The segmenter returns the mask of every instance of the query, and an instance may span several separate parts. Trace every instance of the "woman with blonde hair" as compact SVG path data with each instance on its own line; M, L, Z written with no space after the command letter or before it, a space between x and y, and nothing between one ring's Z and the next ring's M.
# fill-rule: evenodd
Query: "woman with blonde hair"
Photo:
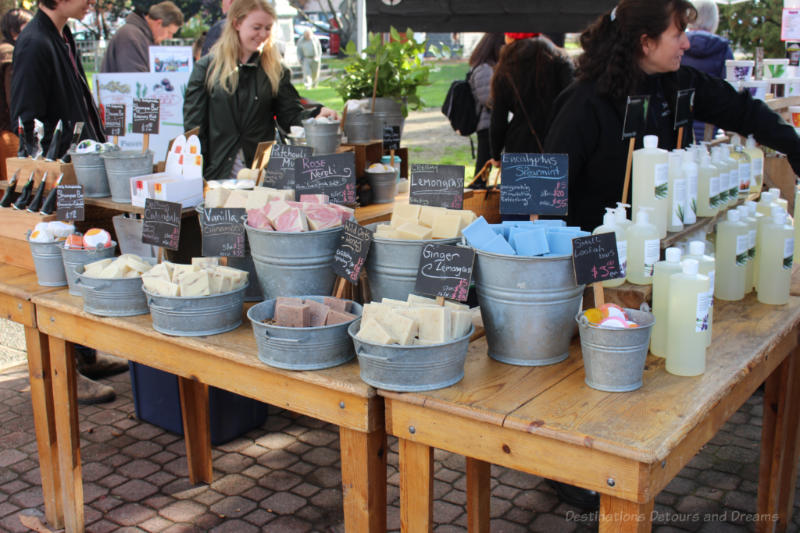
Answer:
M266 0L235 0L230 8L222 34L209 53L195 64L186 92L184 106L184 127L188 130L199 126L204 160L204 179L224 179L235 176L241 168L250 167L259 142L273 140L275 135L275 120L286 131L303 120L317 115L338 118L336 112L325 107L304 111L297 92L291 82L291 71L282 64L279 51L272 38L272 28L277 19L274 9Z

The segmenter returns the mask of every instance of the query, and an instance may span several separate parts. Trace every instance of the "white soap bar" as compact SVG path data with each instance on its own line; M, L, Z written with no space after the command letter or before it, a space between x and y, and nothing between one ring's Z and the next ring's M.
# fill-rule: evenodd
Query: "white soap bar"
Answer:
M451 324L451 310L443 307L422 307L415 310L417 315L417 319L419 326L419 336L420 340L436 343L442 343L450 340Z
M468 310L470 309L468 305L466 304L455 301L449 300L446 299L444 302L444 306L455 310Z
M229 292L233 290L232 279L229 277L217 272L210 272L209 277L210 289L212 294L220 294Z
M433 238L454 238L460 236L461 224L461 217L457 214L445 213L437 216L434 220L432 228L432 234Z
M155 277L148 275L144 275L142 278L143 285L149 292L164 296L179 296L179 285L168 281L160 277Z
M248 210L255 209L259 209L266 205L273 195L272 194L274 190L266 187L255 187L249 194L245 207Z
M180 293L182 297L206 296L211 294L208 273L204 271L198 271L196 272L187 272L180 277L178 282L180 289Z
M248 272L227 266L217 266L214 271L215 272L230 279L232 284L232 289L236 289L245 285L248 279Z
M430 298L414 294L409 294L407 298L407 302L412 305L437 305L435 299Z
M219 208L223 207L231 192L231 190L219 187L221 188L208 189L205 196L204 205L205 208Z
M168 275L167 281L172 281L174 266L176 264L165 260L158 264L163 266L165 268Z
M420 210L419 223L428 227L432 227L433 224L436 217L447 212L447 209L443 207L429 206L422 206Z
M235 189L230 191L230 193L225 202L224 205L225 208L245 208L247 204L249 195L249 191L240 189Z
M472 312L468 310L451 310L451 338L455 339L464 336L469 331L472 324Z
M106 267L115 260L112 258L108 258L100 260L84 265L84 274L91 277L95 277Z
M171 275L165 263L155 264L147 273L147 276L151 278L160 278L168 282L171 282Z
M220 261L219 257L193 257L191 260L191 265L199 269L209 269L218 266Z
M403 345L411 345L418 332L418 325L416 321L401 314L390 311L382 316L378 321L390 335L394 342Z
M397 233L401 239L414 240L420 240L431 239L432 233L430 228L414 223L405 223L397 228Z
M132 270L136 271L140 274L149 271L153 265L142 260L139 256L131 254L126 254L117 259L120 261L124 261L127 266Z
M362 322L359 331L358 336L361 341L377 344L392 344L392 336L383 328L379 322L373 319L367 319Z
M103 278L123 278L126 272L130 270L125 261L117 259L104 268L96 277Z
M397 306L408 307L408 302L384 297L381 301L382 304L386 304L394 306Z
M421 206L417 204L395 204L393 210L392 217L394 218L396 216L405 219L418 220L420 215Z
M196 266L192 265L180 264L173 264L173 274L171 280L174 283L178 283L182 277L186 274L195 272L198 270Z

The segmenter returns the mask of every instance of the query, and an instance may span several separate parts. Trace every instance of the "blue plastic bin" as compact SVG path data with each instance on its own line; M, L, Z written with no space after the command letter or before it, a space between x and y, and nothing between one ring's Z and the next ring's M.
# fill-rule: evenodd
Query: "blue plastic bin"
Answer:
M129 362L131 381L136 414L138 418L176 434L183 435L182 415L180 405L178 378L174 375L139 363ZM227 391L209 386L209 409L211 441L212 445L220 445L234 439L250 430L260 426L266 421L268 410L267 404Z

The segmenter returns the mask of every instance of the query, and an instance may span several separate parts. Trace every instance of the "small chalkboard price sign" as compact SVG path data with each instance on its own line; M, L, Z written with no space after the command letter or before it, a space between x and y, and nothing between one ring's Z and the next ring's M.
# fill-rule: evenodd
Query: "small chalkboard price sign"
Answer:
M146 198L142 232L142 243L149 244L174 250L178 250L181 222L181 204L178 203Z
M695 90L691 88L677 91L676 99L674 129L687 125L691 116L694 102Z
M500 213L505 214L530 215L566 215L568 211L568 154L505 153L502 157L501 180Z
M109 104L105 106L105 135L114 137L119 136L124 136L126 128L126 104Z
M614 232L610 232L572 239L573 249L573 261L577 284L589 284L623 277L619 262L616 238Z
M150 134L159 134L160 100L156 98L133 99L132 129L133 133Z
M410 204L426 205L457 209L463 209L464 167L456 165L411 164Z
M279 144L274 144L272 150L271 154L265 169L261 185L267 187L278 189L290 189L295 187L295 168L297 160L304 157L310 158L313 151L311 147Z
M401 138L400 127L396 125L387 125L383 127L383 146L384 150L399 150Z
M415 286L415 292L461 301L467 300L469 286L472 275L475 252L472 248L438 244L427 244L422 248Z
M244 223L246 216L246 208L203 208L201 215L202 243L202 256L211 257L217 256L224 257L244 257L246 241Z
M643 132L648 112L649 102L649 96L645 95L643 96L628 96L626 106L622 135L622 139L636 138L639 133Z
M57 208L56 215L56 219L60 221L83 221L85 216L85 209L83 185L59 185L56 190L56 204Z
M296 196L298 200L302 194L327 194L331 203L344 204L352 204L356 202L355 156L353 152L307 157L296 160L295 165L295 186Z
M360 273L365 263L372 240L373 232L366 228L352 221L346 221L344 224L344 230L341 235L339 243L334 255L333 269L336 275L341 277L354 284L358 283Z

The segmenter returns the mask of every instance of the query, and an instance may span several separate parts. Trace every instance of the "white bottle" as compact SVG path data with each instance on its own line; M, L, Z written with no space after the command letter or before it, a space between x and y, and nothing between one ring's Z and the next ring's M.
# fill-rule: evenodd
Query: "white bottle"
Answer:
M765 215L758 216L760 213L757 212L757 222L756 248L754 260L754 282L755 290L758 292L759 271L761 262L761 250L765 237L765 225L771 221L775 215L783 212L783 209L778 205L772 202L769 207L770 211ZM761 195L767 195L772 196L772 193L765 192Z
M652 311L655 321L651 334L650 345L650 352L659 357L666 357L667 349L666 350L667 338L670 332L668 316L668 308L671 276L682 271L680 262L681 256L681 249L674 247L665 249L665 260L656 262L654 269L652 296Z
M728 165L729 179L728 185L727 202L728 206L732 206L736 204L738 200L739 174L739 163L731 157L731 145L721 145L721 152L723 162Z
M625 230L633 223L627 216L627 208L631 207L630 205L622 202L617 202L617 206L615 209L616 218L615 218L617 226L618 226Z
M708 302L709 278L698 273L698 261L691 259L687 259L682 262L682 272L673 275L670 281L669 313L668 317L670 328L667 343L666 370L670 373L682 376L694 376L702 374L705 370L706 334L708 322Z
M688 225L696 223L697 217L698 183L698 175L699 169L697 163L695 162L693 150L684 150L682 154L682 170L686 180L687 188L687 193L686 210L684 216L684 223Z
M781 197L781 193L780 189L775 187L769 188L769 192L772 193L774 199L773 202L780 206L785 210L783 211L788 213L788 201Z
M761 194L761 196L757 204L757 212L765 216L771 216L772 205L779 206L775 201L776 197L774 193L770 191L766 191Z
M712 163L719 173L719 197L717 207L719 211L723 211L726 209L729 197L729 181L730 175L728 166L724 161L722 155L722 147L717 146L712 148Z
M780 305L788 303L790 292L792 267L794 251L794 229L786 223L786 213L777 211L764 226L764 238L761 245L757 298L759 302L767 304Z
M689 243L689 254L685 256L685 259L693 259L698 261L699 267L698 273L709 277L708 305L709 309L708 316L708 328L706 338L706 346L711 345L712 336L714 297L715 273L715 259L711 256L705 254L705 243L702 241L693 241Z
M672 150L668 156L668 203L670 207L667 222L667 231L671 232L675 232L683 230L684 224L684 218L686 210L687 181L682 172L682 155L680 150Z
M747 227L748 244L748 248L745 269L745 294L749 293L754 287L754 276L755 252L757 229L757 221L755 217L750 217L749 208L745 205L739 205L736 209L740 216L740 221L744 223Z
M615 235L620 267L624 277L603 281L602 283L604 287L616 287L622 285L625 280L624 273L625 275L627 264L627 242L624 229L617 225L616 220L616 210L613 208L606 208L606 212L603 219L603 224L595 228L592 233L594 235L605 233L614 233Z
M631 283L641 285L647 285L652 283L653 269L660 256L660 242L656 226L650 222L650 214L651 208L643 207L636 212L636 219L626 232L626 238L628 247L627 254L627 280Z
M653 135L645 135L643 141L644 147L633 152L632 169L633 208L632 212L638 214L640 207L652 208L652 223L656 225L659 238L666 238L669 187L668 182L668 151L658 148L658 137Z
M743 299L745 290L746 260L749 244L749 239L746 225L740 221L739 214L735 209L727 212L727 219L717 224L716 253L716 266L715 295L717 299L733 301Z
M756 146L756 142L752 134L746 140L745 150L751 158L751 183L750 192L760 192L762 188L763 184L764 155L761 149Z
M698 172L697 189L697 216L704 217L714 216L718 211L716 204L719 199L719 179L717 170L711 163L710 155L706 153L701 153Z

